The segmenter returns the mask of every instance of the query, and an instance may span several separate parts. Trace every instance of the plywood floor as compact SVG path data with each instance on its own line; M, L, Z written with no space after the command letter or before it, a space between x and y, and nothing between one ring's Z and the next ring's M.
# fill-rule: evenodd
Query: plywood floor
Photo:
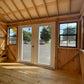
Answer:
M54 71L46 69L41 68L39 67L33 66L29 66L19 63L0 63L0 84L81 84L81 77L78 75L71 74L67 74L64 72L58 71Z

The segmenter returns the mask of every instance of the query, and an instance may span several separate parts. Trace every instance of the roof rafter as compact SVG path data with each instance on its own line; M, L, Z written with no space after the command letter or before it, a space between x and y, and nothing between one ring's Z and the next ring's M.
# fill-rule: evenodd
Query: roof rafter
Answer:
M18 8L13 0L11 0L11 1L19 13L24 20L25 20L25 19L21 12Z
M58 4L58 0L56 0L56 5L57 15L59 15L59 11Z
M38 17L40 17L39 13L38 12L37 8L34 2L34 0L31 0L31 1L36 12Z
M45 0L43 0L43 2L47 15L48 16L49 16L46 3Z
M52 1L54 2L49 2L45 4L48 6L56 5L56 1ZM37 8L41 8L45 6L42 4L36 6ZM30 8L26 8L29 10L33 10L33 7L28 7ZM27 11L24 9L20 9L21 12ZM18 13L18 11L14 11L14 13ZM7 13L7 14L11 14L11 12ZM5 14L1 14L3 17Z
M29 16L30 18L31 20L32 18L27 7L26 6L23 0L21 0L22 3Z
M6 15L11 21L13 21L6 12L1 6L0 8Z
M19 20L15 15L13 12L4 0L2 0L3 2L7 7L13 15L17 21L18 20Z

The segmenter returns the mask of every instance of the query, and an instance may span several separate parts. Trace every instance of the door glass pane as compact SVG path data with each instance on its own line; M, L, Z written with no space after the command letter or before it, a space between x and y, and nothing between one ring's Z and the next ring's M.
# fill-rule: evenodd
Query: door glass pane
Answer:
M41 64L50 65L51 63L50 64L51 60L50 62L51 56L51 26L40 26L39 29L39 44L38 57L38 63Z
M23 51L21 52L23 52L22 55L22 59L23 61L27 61L31 62L31 45L32 33L32 27L27 27L29 28L24 28L22 29L23 33L23 35L22 39L23 37L22 46Z

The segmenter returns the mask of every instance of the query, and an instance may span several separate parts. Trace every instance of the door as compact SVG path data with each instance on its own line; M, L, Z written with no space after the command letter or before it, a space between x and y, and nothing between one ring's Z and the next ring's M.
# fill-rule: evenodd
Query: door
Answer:
M33 34L34 36L33 32L34 26L32 25L28 26L22 26L18 28L18 34L19 32L18 37L19 42L18 45L19 43L18 48L19 53L18 56L18 61L20 62L24 62L33 63L33 47L34 49L33 42Z
M32 42L31 44L32 40L32 27L28 27L26 28L22 28L22 55L21 59L22 61L31 62L32 48Z
M28 27L24 27L20 28L19 34L20 38L18 38L19 40L20 46L19 44L20 48L19 46L20 53L19 55L20 55L19 61L24 62L32 63L33 64L43 66L55 68L55 23L45 23L47 24L42 24L32 25Z
M51 26L39 26L39 41L38 48L39 46L38 51L38 64L50 65L51 63L51 40L52 42L51 37Z
M39 65L49 67L55 68L55 23L48 23L50 24L47 23L45 24L39 24L38 27L39 31L38 32L38 56L37 59L38 57L37 64Z

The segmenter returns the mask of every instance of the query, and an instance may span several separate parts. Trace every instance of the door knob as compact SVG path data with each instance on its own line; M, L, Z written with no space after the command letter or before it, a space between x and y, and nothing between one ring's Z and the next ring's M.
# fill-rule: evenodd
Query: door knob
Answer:
M34 47L34 45L31 46Z

